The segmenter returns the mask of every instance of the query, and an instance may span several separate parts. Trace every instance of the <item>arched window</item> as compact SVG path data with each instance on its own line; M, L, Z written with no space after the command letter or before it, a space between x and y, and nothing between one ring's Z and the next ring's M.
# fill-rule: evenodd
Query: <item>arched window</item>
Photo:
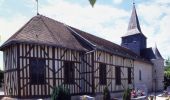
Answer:
M140 69L139 71L139 80L142 80L142 75L140 74L142 74Z

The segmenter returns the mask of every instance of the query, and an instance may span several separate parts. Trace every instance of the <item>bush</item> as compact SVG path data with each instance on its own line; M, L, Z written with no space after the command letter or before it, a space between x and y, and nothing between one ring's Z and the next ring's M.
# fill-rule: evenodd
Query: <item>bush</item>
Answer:
M110 93L107 87L104 88L103 96L103 100L111 100Z
M51 96L51 100L71 100L71 96L69 90L69 89L62 87L64 86L61 86L54 88Z
M0 87L2 87L2 85L4 78L4 73L1 69L0 72Z
M131 91L128 87L124 92L123 96L123 100L131 100Z
M170 71L165 71L164 74L164 89L166 89L169 85L170 87Z

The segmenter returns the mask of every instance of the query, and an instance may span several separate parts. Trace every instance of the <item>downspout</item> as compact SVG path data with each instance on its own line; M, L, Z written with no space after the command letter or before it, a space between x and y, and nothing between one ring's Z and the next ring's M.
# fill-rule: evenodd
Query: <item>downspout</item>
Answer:
M91 56L92 66L92 94L94 97L95 93L95 85L94 72L94 54L96 50L96 48L93 50L89 51L85 53L86 55L91 53L92 58Z

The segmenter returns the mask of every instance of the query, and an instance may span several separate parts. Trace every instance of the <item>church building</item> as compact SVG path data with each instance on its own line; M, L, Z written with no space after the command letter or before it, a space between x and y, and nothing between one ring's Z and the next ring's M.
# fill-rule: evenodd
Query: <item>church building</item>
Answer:
M86 32L80 30L42 15L38 15L33 17L1 46L0 50L3 51L4 64L4 68L5 72L4 77L5 86L4 87L5 95L8 96L22 98L43 98L50 97L54 87L57 87L61 85L69 89L72 96L81 95L101 95L106 85L112 94L121 93L128 88L133 88L138 85L145 85L148 89L148 91L159 91L163 90L163 82L164 60L156 46L153 48L147 48L147 37L143 34L141 29L136 11L135 5L133 5L132 13L128 27L127 33L122 37L122 41L121 45L116 44L109 41L90 34Z
M164 60L159 51L156 45L154 46L156 47L147 48L147 38L142 32L136 10L135 5L134 3L131 16L129 23L127 32L122 38L121 46L127 48L136 53L139 57L134 62L134 85L135 85L141 84L146 85L149 91L159 91L163 90L164 72ZM146 59L147 61L147 62L145 61Z

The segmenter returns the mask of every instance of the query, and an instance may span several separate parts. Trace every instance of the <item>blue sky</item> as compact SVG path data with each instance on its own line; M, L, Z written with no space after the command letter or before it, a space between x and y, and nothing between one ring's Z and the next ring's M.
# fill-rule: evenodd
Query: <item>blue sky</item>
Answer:
M121 36L126 33L129 20L131 14L132 6L132 0L98 0L93 9L89 4L88 0L39 0L39 10L40 14L44 15L67 24L85 31L95 35L106 39L115 43L120 44ZM170 41L169 36L170 38L170 27L169 29L170 23L170 0L135 0L136 4L136 7L141 26L142 31L147 37L148 47L154 47L156 42L158 48L165 59L170 55L170 49L169 45ZM36 15L36 4L35 0L0 0L0 32L1 38L0 45L5 41L28 21L34 16ZM1 51L0 53L0 67L2 70L3 62L3 56Z

